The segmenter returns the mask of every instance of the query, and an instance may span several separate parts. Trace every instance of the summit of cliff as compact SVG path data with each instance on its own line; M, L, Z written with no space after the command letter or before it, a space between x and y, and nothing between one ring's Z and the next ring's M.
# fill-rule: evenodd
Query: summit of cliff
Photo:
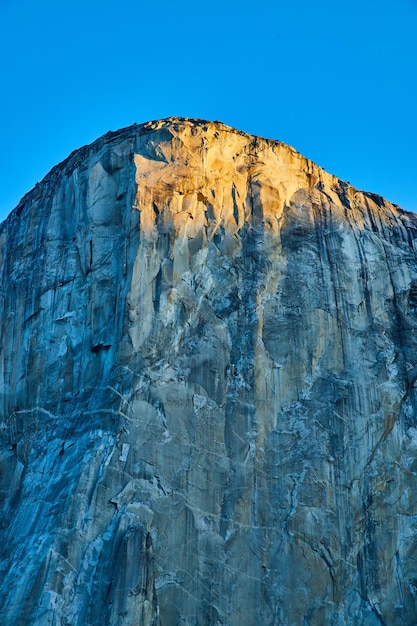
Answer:
M80 163L109 146L128 140L133 142L135 138L158 134L165 129L168 132L172 131L173 135L184 133L200 134L207 141L214 140L224 142L229 135L229 142L232 136L243 138L247 144L255 146L268 145L273 150L279 147L282 152L292 156L302 170L320 172L333 187L349 188L355 193L362 193L367 196L375 199L379 205L385 200L376 193L366 191L360 192L349 184L329 173L309 159L304 157L291 146L277 140L249 134L218 121L211 121L195 118L169 117L139 124L135 124L115 131L109 131L91 143L75 150L61 162L52 168L40 182L22 198L15 210L19 213L29 197L35 194L40 186L58 177L62 174L69 175ZM193 150L196 146L190 146Z

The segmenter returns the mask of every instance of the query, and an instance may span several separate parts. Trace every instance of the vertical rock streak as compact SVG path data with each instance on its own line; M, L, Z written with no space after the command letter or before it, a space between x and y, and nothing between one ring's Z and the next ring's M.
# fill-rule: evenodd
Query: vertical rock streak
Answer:
M3 624L69 625L280 624L411 624L417 621L415 476L417 445L415 382L417 378L416 312L417 308L416 217L374 195L355 190L280 143L249 136L217 123L171 119L113 132L71 155L28 194L0 229L1 306L0 387L1 399L0 498L1 548L0 618Z

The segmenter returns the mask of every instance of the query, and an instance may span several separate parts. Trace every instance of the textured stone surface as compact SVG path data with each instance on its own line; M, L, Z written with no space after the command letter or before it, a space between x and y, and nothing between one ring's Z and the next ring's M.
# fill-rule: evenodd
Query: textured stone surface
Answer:
M417 218L375 195L356 191L283 144L246 135L218 123L171 119L113 132L71 155L30 192L0 228L1 310L0 382L1 416L0 477L0 623L9 625L235 625L400 625L417 623L417 488L417 382Z

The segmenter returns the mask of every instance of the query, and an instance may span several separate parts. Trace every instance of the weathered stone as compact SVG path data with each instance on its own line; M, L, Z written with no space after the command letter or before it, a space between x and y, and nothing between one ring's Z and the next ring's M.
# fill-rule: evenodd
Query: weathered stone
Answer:
M417 412L417 218L375 195L360 192L330 175L286 145L241 133L218 123L170 119L113 132L71 155L30 192L0 228L1 314L0 379L2 434L0 451L1 535L0 620L2 624L65 625L121 624L156 625L400 625L417 623Z

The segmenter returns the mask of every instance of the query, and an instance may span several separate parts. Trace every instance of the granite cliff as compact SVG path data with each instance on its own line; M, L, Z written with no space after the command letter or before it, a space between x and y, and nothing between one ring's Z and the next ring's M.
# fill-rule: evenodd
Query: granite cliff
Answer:
M0 228L1 315L0 376L0 624L41 626L130 625L157 626L194 625L409 625L417 623L417 253L417 218L373 194L357 191L282 143L250 136L218 123L171 118L109 133L56 166L22 201Z

